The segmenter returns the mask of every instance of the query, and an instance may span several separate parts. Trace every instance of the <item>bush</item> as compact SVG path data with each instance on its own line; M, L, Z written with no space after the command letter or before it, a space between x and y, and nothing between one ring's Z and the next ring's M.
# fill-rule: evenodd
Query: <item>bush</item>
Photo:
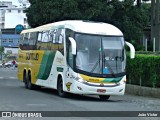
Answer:
M135 59L130 59L128 53L127 55L127 63L126 68L128 83L131 84L143 86L150 87L160 87L160 56L158 55L154 55L140 54L136 54Z
M160 55L160 51L158 52L146 51L136 51L136 54L141 54L154 55Z

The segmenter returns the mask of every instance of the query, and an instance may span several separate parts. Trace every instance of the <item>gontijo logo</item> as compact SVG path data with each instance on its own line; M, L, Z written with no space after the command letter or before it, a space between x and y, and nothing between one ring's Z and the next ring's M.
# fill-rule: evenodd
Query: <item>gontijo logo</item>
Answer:
M39 54L37 53L26 53L26 60L38 60L39 58Z

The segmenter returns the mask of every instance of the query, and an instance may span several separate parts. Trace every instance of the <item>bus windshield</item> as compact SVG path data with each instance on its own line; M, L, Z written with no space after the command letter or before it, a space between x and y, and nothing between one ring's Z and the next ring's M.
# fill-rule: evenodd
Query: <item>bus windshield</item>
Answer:
M80 34L76 34L75 37L76 42L77 46L76 63L76 68L80 70L92 73L101 74L115 74L125 72L125 59L124 40L123 36L108 36L96 35Z

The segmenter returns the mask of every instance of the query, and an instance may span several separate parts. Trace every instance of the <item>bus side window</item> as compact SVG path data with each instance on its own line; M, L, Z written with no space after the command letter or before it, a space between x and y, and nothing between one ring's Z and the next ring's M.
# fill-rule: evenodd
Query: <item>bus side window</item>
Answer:
M48 29L47 31L43 31L41 45L41 49L46 50L51 50L51 46L50 35L50 31Z
M37 50L40 50L41 48L42 35L42 32L38 32L38 33L37 37L38 35L37 42Z
M63 29L58 29L55 35L55 43L60 44L64 43L63 42L64 37L63 36Z
M55 29L54 31L53 29L52 36L53 34L52 38L53 36L52 41L54 43L56 43L56 35L57 29Z
M56 37L57 29L53 29L51 32L51 36L50 36L52 41L51 46L51 50L57 50L58 49L57 46L56 41Z
M64 53L64 46L63 42L64 40L64 29L60 29L62 28L53 30L52 35L52 44L51 48L55 50L59 50L63 55Z
M64 41L64 29L62 29L61 28L60 33L58 37L59 49L59 50L64 56L64 43L63 45Z
M28 50L29 43L28 39L29 41L29 33L25 33L24 36L23 42L22 46L23 50Z
M63 36L64 35L60 34L58 39L59 39L58 43L61 44L63 43Z
M19 46L22 51L23 49L23 42L24 34L22 34L20 35Z
M29 50L35 50L36 48L36 44L37 36L37 32L33 32L31 33L30 33L29 46Z
M47 46L48 50L53 50L52 47L53 33L52 35L53 31L54 30L49 30L48 35L48 41Z
M72 53L71 44L69 40L69 39L66 40L66 44L67 48L66 46L67 52L67 61L70 67L73 68L73 57Z
M69 30L71 29L66 29L65 33L66 43L66 58L67 62L69 65L69 66L73 68L73 57L72 53L71 44L69 38L69 37L73 37L74 36L73 31Z

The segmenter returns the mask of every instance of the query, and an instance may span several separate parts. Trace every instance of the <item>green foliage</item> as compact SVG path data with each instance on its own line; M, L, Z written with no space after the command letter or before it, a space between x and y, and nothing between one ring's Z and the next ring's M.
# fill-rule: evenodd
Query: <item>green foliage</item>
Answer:
M144 51L145 50L144 46L140 45L137 41L136 43L136 40L132 40L130 41L135 48L136 51Z
M151 8L150 10L151 5L149 4L141 4L141 7L134 6L134 0L125 0L123 1L115 0L67 0L28 0L31 4L31 6L26 10L26 14L28 18L28 22L31 27L37 27L37 26L53 22L64 20L74 20L78 19L85 20L97 21L110 23L120 28L124 34L126 40L129 41L133 39L138 43L138 42L141 38L143 34L143 28L148 25L150 24L151 12L150 14Z
M136 54L136 55L135 59L130 59L128 54L127 56L127 64L126 68L128 83L131 84L139 85L143 86L152 87L160 87L160 56L151 55L141 54Z
M73 0L38 0L38 2L35 0L31 1L35 4L31 4L31 7L26 10L27 15L29 24L32 27L36 27L45 24L49 23L63 20L68 19L80 19L79 15L80 16L81 16L78 10L77 9L77 2Z
M156 55L156 56L160 55L160 51L153 52L151 51L136 51L136 54L143 54L152 55Z
M4 49L4 47L2 46L0 46L0 54L3 53Z

